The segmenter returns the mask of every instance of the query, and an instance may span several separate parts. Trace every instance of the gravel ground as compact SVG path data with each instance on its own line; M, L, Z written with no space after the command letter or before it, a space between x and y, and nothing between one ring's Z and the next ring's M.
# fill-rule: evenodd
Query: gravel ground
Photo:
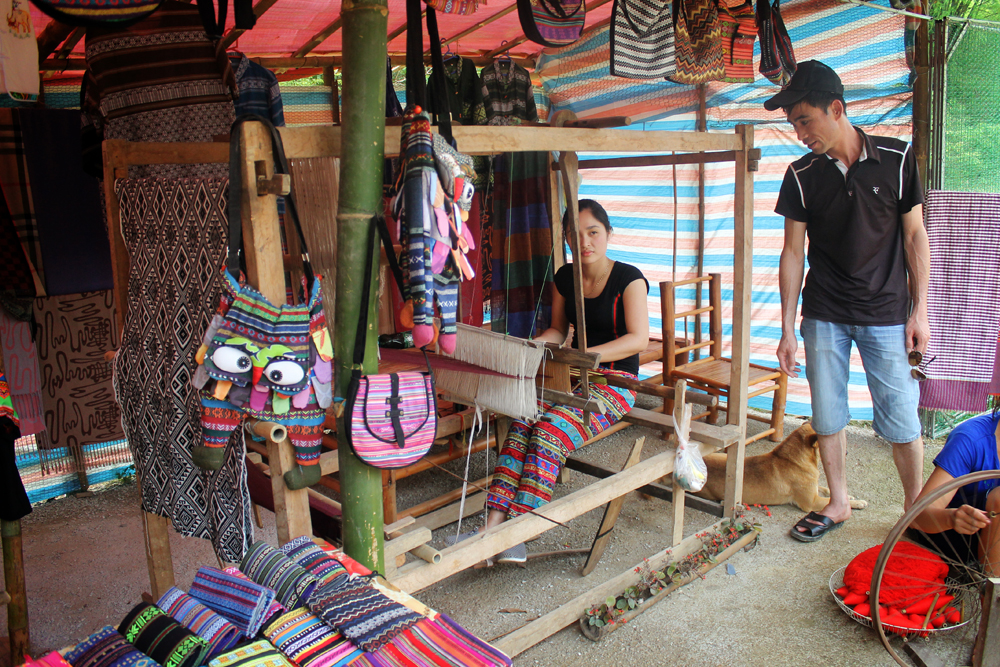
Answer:
M893 466L890 446L864 426L848 426L848 475L850 492L871 502L841 529L815 544L798 543L786 534L802 513L794 506L773 507L773 517L761 517L765 529L755 549L733 556L734 576L721 567L675 593L599 643L592 643L571 626L515 658L516 665L692 665L894 665L875 634L842 614L828 591L829 576L859 552L881 542L902 513L902 492ZM39 505L23 522L24 550L33 649L36 653L73 644L106 624L116 624L149 588L137 487L127 484L104 490L89 498L67 497ZM528 568L505 565L460 573L416 595L425 603L453 617L482 638L493 640L635 565L641 559L666 547L672 531L672 510L666 502L629 495L610 543L596 570L586 578L579 576L584 556L559 556L529 561ZM665 449L666 444L655 432L633 426L585 449L582 457L613 468L621 466L634 439L646 435L643 459ZM571 547L589 547L603 512L599 508L573 521L568 528L555 527L527 546L531 553ZM217 564L208 541L170 535L177 585L186 589L200 564ZM454 487L454 480L434 470L399 482L399 507L407 507ZM685 536L715 522L715 518L689 509L685 515ZM568 483L557 488L558 497L583 488L591 479L572 471ZM258 535L276 545L273 515L262 511L265 527ZM471 480L486 475L485 455L478 454L471 463ZM749 454L766 452L773 444L766 440L748 447ZM927 470L941 443L927 445L925 458ZM435 532L434 544L442 546L444 535L455 531L454 525ZM463 522L463 531L481 524L481 515ZM789 417L784 432L789 433L802 422ZM6 635L6 616L0 612L0 635ZM451 464L461 474L464 461ZM751 432L763 426L751 421Z

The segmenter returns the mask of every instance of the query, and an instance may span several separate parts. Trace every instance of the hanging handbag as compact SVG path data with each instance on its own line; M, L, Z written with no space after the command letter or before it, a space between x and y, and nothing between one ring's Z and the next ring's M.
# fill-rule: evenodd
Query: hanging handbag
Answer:
M715 0L678 0L675 24L675 44L676 72L667 78L674 82L684 84L699 84L721 79L725 73L718 9Z
M191 382L201 391L203 443L192 450L194 462L202 468L219 469L231 434L247 416L284 425L294 449L297 466L285 474L286 484L294 490L320 481L319 457L326 409L332 402L332 345L326 326L319 277L313 274L293 195L286 196L286 211L298 235L302 253L307 299L302 303L273 305L257 290L239 280L241 276L239 258L242 213L238 186L241 180L238 129L244 121L259 121L270 130L277 173L290 174L279 135L268 119L245 114L234 121L230 145L229 248L219 308L204 335L195 359L199 363Z
M719 15L721 32L725 74L721 80L728 83L754 83L753 52L758 32L755 14L751 0L747 0L742 4L734 7L720 3L720 11Z
M517 0L518 15L524 35L531 41L546 47L561 47L571 44L579 39L585 23L586 11L584 0Z
M449 14L468 15L473 14L478 8L478 0L426 0L426 4L438 11Z
M662 79L675 74L675 41L672 13L672 0L614 0L610 32L610 75L633 79Z
M346 396L345 413L346 437L354 453L361 461L376 468L389 469L403 468L416 462L428 452L436 436L437 415L434 383L428 360L428 371L365 375L362 371L368 328L368 301L370 293L369 277L372 271L374 250L369 242L361 298L363 314L359 320L355 340L352 373ZM376 226L385 248L391 271L397 283L402 287L402 277L383 217L376 217Z
M796 70L796 62L791 41L780 14L780 0L774 0L773 4L769 4L768 0L758 0L756 7L756 14L760 37L761 58L759 72L774 84L784 87L789 83Z
M66 25L88 27L124 27L134 24L156 11L163 0L132 0L125 2L109 2L105 0L30 0L37 8L52 18Z

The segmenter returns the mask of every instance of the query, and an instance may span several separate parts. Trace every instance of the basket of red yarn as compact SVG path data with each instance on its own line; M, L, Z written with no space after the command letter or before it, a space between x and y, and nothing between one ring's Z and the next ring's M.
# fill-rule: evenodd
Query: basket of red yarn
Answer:
M945 582L948 572L948 565L935 553L912 543L899 542L894 547L885 567L880 585L879 603L885 606L902 607L927 597L933 597L934 593L946 594ZM869 595L873 572L882 544L859 553L847 566L844 573L844 584L852 593Z

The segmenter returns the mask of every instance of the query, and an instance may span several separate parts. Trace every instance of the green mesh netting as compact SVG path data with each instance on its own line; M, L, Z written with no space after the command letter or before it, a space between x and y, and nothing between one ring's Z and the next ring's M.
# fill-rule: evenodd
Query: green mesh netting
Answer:
M949 46L951 53L947 67L947 75L943 185L944 189L971 192L1000 193L1000 28L974 25L949 25Z

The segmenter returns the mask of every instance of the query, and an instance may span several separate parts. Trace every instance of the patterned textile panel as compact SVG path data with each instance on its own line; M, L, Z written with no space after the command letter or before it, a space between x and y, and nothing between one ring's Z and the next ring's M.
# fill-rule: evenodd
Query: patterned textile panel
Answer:
M244 637L237 627L218 614L212 611L189 595L176 587L172 587L157 601L157 606L194 633L205 640L209 644L208 657L229 650Z
M272 599L263 615L264 620L261 627L265 627L269 624L271 620L283 614L287 611L283 605L276 599ZM233 576L246 582L253 582L250 578L242 572L236 567L229 567L224 570L225 573Z
M332 629L339 631L356 646L366 651L375 651L384 646L402 631L418 622L423 617L387 597L375 589L364 579L345 580L341 578L312 592L308 601L309 608Z
M396 636L388 645L374 653L366 653L354 664L360 667L510 667L513 663L506 655L472 635L459 625L443 614L439 614L433 619L425 619Z
M144 601L137 605L128 613L119 626L119 632L139 650L162 665L172 667L200 667L208 656L208 643L203 639L184 627L157 607Z
M295 667L285 656L266 640L261 640L245 645L212 660L208 663L208 667Z
M263 541L259 541L253 544L241 563L240 569L254 581L275 591L277 600L289 611L302 606L318 582L314 576L298 565L286 555Z
M344 576L348 574L343 565L316 544L311 538L303 536L290 541L279 549L300 566L309 572L319 580L321 584L325 584L339 576Z
M791 0L781 6L798 60L821 59L839 72L844 83L849 118L866 132L909 140L911 133L911 92L903 42L904 18L889 13L830 0ZM754 241L750 352L751 362L777 366L775 352L780 336L780 301L777 274L784 220L772 212L787 165L806 152L779 112L766 112L761 105L779 89L758 74L753 84L708 83L708 130L730 132L737 123L755 124L754 145L764 153L754 180ZM634 119L630 129L694 131L697 102L693 87L668 83L645 83L612 78L608 72L608 31L598 31L571 47L543 51L536 70L556 110L570 108L582 117L628 115ZM583 170L580 197L596 198L608 210L615 232L610 241L608 256L637 266L651 283L648 299L651 333L661 331L659 281L672 279L674 199L674 169L667 167ZM705 272L722 273L724 338L728 347L732 324L733 210L733 163L706 164ZM696 165L679 165L676 169L677 223L676 280L696 274L698 247L698 194ZM872 419L872 406L860 358L855 351L850 363L849 403L852 419ZM786 412L796 415L811 415L808 385L803 375L789 381ZM678 310L693 308L695 289L678 289ZM693 322L677 322L679 336L693 337ZM770 395L750 399L753 407L770 409ZM659 364L642 367L644 377L659 372ZM581 163L588 158L615 156L581 154ZM759 41L754 49L755 62L759 62ZM805 362L800 340L799 363ZM876 4L888 6L887 0L876 0Z

